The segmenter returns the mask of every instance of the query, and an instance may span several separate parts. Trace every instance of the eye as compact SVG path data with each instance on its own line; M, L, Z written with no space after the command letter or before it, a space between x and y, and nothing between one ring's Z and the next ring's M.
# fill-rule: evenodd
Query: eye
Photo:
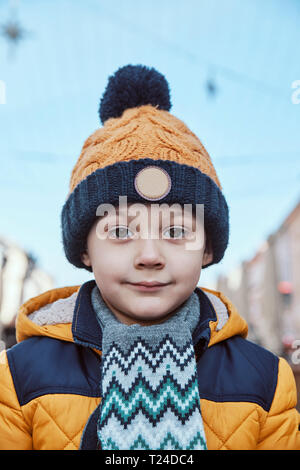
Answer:
M167 238L176 239L180 239L184 238L187 233L187 232L184 227L178 226L172 226L163 233L170 232L170 236L164 237Z
M117 226L115 227L109 231L109 238L124 240L128 238L130 238L130 236L128 237L126 236L129 231L130 233L130 231L127 226ZM112 234L114 235L111 235Z

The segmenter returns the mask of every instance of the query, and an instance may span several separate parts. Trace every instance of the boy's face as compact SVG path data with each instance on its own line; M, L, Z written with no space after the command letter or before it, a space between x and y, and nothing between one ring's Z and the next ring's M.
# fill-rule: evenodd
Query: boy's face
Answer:
M136 224L138 218L130 217L130 203L127 211L117 210L117 214L109 214L96 220L87 238L87 250L82 256L82 260L85 265L92 267L96 283L106 304L121 322L129 325L136 323L144 326L163 322L170 316L185 302L195 289L199 280L202 266L211 262L213 258L213 254L205 248L206 242L203 224L189 211L170 212L167 207L160 209L160 218L154 217L149 204L145 204L143 210L138 217L139 225ZM161 287L152 288L142 287L135 284L144 282L152 282L163 283ZM196 238L202 242L192 245ZM152 203L151 206L160 206Z

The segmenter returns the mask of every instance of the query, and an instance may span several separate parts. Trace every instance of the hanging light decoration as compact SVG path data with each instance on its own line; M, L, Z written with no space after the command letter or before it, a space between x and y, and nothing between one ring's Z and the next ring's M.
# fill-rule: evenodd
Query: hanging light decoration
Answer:
M210 98L214 98L216 95L218 91L218 88L215 80L211 77L206 80L205 87L207 94Z
M9 41L15 44L22 39L23 39L26 34L25 31L17 21L13 19L9 19L7 23L1 25L1 32L4 37Z
M20 23L17 18L17 12L18 0L11 0L10 3L11 11L10 16L5 23L0 24L0 35L5 38L8 43L10 47L12 53L12 48L14 49L18 44L22 40L29 34L27 32Z

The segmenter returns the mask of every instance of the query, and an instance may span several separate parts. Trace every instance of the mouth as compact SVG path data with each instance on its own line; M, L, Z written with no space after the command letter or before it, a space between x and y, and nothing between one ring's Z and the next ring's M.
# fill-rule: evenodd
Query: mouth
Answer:
M168 286L171 283L162 283L154 281L152 282L148 282L144 281L146 282L134 283L127 283L130 285L134 288L140 291L147 292L152 292L160 290L164 287Z

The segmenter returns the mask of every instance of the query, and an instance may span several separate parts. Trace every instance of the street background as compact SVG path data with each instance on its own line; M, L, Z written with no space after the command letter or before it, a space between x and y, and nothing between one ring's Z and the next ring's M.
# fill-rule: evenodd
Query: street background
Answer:
M166 76L171 88L172 113L181 119L197 134L211 156L230 209L230 243L223 260L217 265L202 271L199 285L225 292L248 322L250 339L287 358L296 372L300 359L300 148L299 134L300 114L300 0L294 0L163 0L116 0L109 2L98 0L0 0L0 188L1 208L0 231L1 274L0 281L0 317L2 345L7 347L14 342L14 322L19 306L28 299L51 288L80 284L92 278L91 274L70 265L64 256L60 228L60 213L67 195L70 175L85 139L99 127L98 106L109 75L128 63L153 66Z

